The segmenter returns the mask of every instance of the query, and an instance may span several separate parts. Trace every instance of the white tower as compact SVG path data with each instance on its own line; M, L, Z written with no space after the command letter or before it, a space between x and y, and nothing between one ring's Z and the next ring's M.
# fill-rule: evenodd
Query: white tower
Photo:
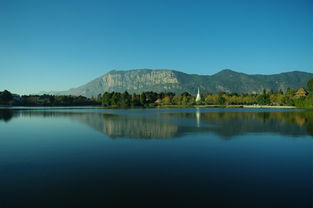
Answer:
M198 92L196 98L196 102L202 101L201 100L201 99L199 87L198 88Z

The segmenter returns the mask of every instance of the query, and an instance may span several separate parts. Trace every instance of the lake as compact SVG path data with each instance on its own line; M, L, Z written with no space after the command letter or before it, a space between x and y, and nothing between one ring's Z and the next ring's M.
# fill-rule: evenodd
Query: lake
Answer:
M1 108L0 113L0 208L23 207L181 207L285 207L301 208L312 207L312 179L313 111L258 109L198 109L194 108L184 109L138 109L120 110L96 108L21 108L9 109Z

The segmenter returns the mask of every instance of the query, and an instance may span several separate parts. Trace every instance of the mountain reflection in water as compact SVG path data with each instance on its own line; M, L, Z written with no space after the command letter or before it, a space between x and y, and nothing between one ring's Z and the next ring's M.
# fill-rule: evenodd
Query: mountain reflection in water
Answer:
M1 110L0 111L0 121L9 122L13 119L21 117L43 117L68 118L82 123L106 135L111 138L139 138L143 139L158 138L173 138L180 137L189 133L198 133L209 132L214 133L225 139L230 139L234 136L243 135L249 133L272 133L295 137L309 135L313 136L313 111L307 111L266 112L201 112L195 108L193 112L165 112L159 112L146 110L141 112L124 111L124 113L115 113L114 110L108 112L105 110L99 112L72 110L61 111L57 110Z

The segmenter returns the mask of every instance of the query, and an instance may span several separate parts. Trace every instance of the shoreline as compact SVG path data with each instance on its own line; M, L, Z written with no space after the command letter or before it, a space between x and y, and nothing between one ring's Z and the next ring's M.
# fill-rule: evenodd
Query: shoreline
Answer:
M264 109L302 109L295 106L278 106L258 105L158 105L156 106L147 106L149 107L133 106L124 107L118 106L0 106L0 110L5 110L9 109L16 110L22 110L33 109L31 110L42 109L40 110L47 108L47 109L51 108L58 109L91 109L95 108L108 109L132 109L136 108L140 109L149 108L239 108Z
M259 108L276 109L301 109L294 106L277 106L259 105L160 105L155 107L160 108Z

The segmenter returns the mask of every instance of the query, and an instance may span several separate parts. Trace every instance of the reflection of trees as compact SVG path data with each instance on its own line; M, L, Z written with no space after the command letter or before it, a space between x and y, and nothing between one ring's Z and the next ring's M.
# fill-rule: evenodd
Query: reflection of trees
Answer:
M283 135L296 136L304 136L308 134L313 136L313 111L285 112L210 112L162 113L152 113L148 111L136 113L114 113L98 112L66 111L49 110L43 111L30 111L0 111L0 120L9 121L12 117L21 116L63 117L78 121L87 125L98 131L99 131L112 138L119 138L123 137L132 138L169 138L178 137L191 132L212 132L226 138L230 138L237 135L241 135L249 133L275 133Z
M284 135L295 136L303 136L307 134L313 136L313 111L298 111L296 112L291 112L205 112L201 113L201 122L202 126L205 124L209 126L209 131L214 132L222 136L226 137L230 137L243 134L250 133L259 133L263 132L276 133ZM196 120L197 118L196 113L170 113L167 115L179 116L182 120L187 118Z
M142 114L138 115L128 114L95 113L96 112L76 112L66 111L34 110L36 111L28 110L21 111L13 111L15 116L29 117L33 117L37 116L44 117L60 117L69 118L73 120L78 121L87 125L94 129L103 133L112 138L119 138L123 137L136 138L172 138L177 136L180 131L178 130L179 126L176 124L172 124L167 122L165 117L158 114Z
M148 119L136 118L138 119L129 119L113 117L111 119L107 119L104 125L104 132L109 136L114 138L117 137L127 137L136 138L134 137L143 138L170 138L176 135L178 130L178 126L164 123L160 120Z
M0 120L5 120L3 121L7 122L11 120L13 116L13 112L10 110L0 110Z
M151 117L151 115L147 115L137 116L124 114L120 115L114 114L86 114L83 116L81 116L77 119L95 129L104 133L110 137L113 138L127 137L132 138L171 138L177 136L179 126L177 125L167 123L162 117L156 118Z

